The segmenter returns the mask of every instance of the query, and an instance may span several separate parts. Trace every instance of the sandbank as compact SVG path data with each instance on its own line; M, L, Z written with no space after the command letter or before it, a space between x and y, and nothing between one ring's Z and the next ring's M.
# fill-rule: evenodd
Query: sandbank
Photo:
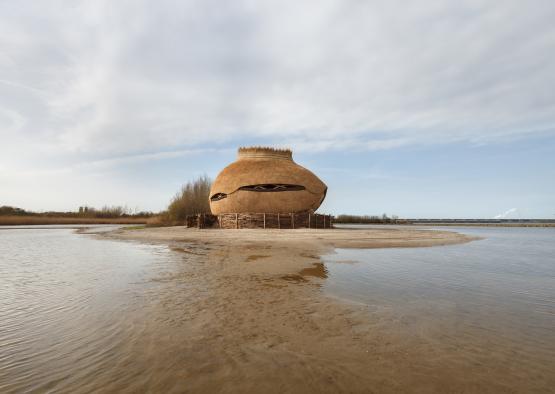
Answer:
M147 363L157 370L160 387L151 385L150 390L197 392L309 392L466 392L518 390L520 381L509 377L492 382L491 375L502 364L489 354L484 355L482 365L465 362L464 349L453 350L449 340L444 344L421 333L410 332L411 327L388 306L355 304L325 295L321 288L327 279L327 271L319 256L338 248L424 247L469 242L475 238L452 232L408 229L258 230L201 230L171 227L112 231L101 236L116 239L168 245L182 259L173 269L156 280L157 288L149 293L150 302L140 310L149 318L140 321L144 335L134 361Z
M261 229L248 229L230 230L208 229L199 230L197 229L177 226L128 230L124 228L111 233L110 236L121 239L128 239L152 242L198 242L216 244L237 245L256 243L265 244L302 245L327 251L333 248L375 248L398 247L422 247L455 244L468 242L478 238L449 231L442 231L415 229L383 228L357 229L297 229L293 230Z

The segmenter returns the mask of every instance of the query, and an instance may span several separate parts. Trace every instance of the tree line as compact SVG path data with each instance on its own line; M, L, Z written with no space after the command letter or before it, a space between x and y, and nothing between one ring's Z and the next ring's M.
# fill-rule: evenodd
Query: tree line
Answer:
M99 209L87 206L80 206L77 211L69 211L61 212L57 211L39 212L28 211L24 209L10 206L0 206L0 216L35 216L58 217L94 218L146 218L154 216L154 213L150 212L133 210L125 206L107 206L107 205Z
M373 215L351 215L343 214L339 215L334 218L334 223L355 224L397 224L404 223L404 220L398 218L395 214L390 217L385 213L381 216Z

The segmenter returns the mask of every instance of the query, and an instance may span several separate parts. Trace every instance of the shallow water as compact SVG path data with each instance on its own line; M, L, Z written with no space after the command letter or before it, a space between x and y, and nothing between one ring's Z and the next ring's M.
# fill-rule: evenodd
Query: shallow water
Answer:
M370 311L387 310L396 321L402 322L405 329L431 341L441 338L442 344L457 347L461 355L467 346L467 361L474 361L475 345L487 343L488 352L499 353L499 360L507 356L507 361L519 358L522 370L530 376L539 370L555 378L555 228L446 227L429 229L455 231L484 238L467 244L427 248L361 249L337 249L335 253L323 258L329 276L322 287L328 294L367 306Z
M225 308L225 300L212 303L222 279L207 280L199 271L212 268L203 263L207 251L202 245L182 245L178 248L108 240L77 234L69 228L0 229L0 392L52 391L57 392L125 391L187 391L193 381L209 379L217 367L220 382L233 382L226 389L240 386L251 372L236 375L238 359L230 359L226 350L231 346L244 359L244 339L231 343L222 342L221 336L229 317L224 310L206 310L207 304ZM323 293L363 305L369 316L382 318L381 327L416 340L401 349L429 359L436 358L431 365L478 366L486 381L503 379L505 364L518 363L518 373L524 382L530 379L552 382L555 356L555 228L453 228L448 229L485 237L469 244L429 248L342 250L324 257L324 263L281 278L292 286L303 286L316 278ZM256 253L249 264L263 264L267 254ZM253 365L271 365L280 361L260 358ZM270 357L265 349L261 357ZM499 363L499 371L491 366Z
M63 390L71 391L77 388L95 387L108 373L114 377L112 367L125 362L130 355L119 350L127 340L140 335L140 329L127 319L132 309L140 308L143 303L143 291L149 284L145 281L152 266L168 257L168 248L95 239L90 236L79 235L67 228L38 226L33 228L0 229L0 392ZM123 368L118 374L125 375Z

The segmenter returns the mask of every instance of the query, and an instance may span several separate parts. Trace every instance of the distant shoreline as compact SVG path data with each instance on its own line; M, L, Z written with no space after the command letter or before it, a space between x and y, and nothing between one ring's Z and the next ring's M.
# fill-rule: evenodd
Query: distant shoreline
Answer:
M535 222L527 223L474 223L463 222L459 223L412 223L408 225L413 226L460 226L483 227L555 227L555 223L539 223Z
M148 218L135 218L131 217L111 218L91 218L69 217L43 216L33 215L17 216L19 215L10 216L0 216L0 226L34 225L62 225L67 224L71 225L84 224L84 225L91 224L145 224Z
M334 222L334 224L352 226L366 225L381 226L424 226L430 227L441 226L447 226L490 227L555 227L555 222L504 222L500 223L474 222L427 222L395 223L344 223Z
M450 226L473 227L555 227L555 223L527 222L518 222L496 223L487 223L465 222L430 222L398 223L339 223L335 222L334 224L341 225L364 225L387 226L425 226L429 227L442 226Z
M458 226L481 227L555 227L555 221L547 219L532 219L489 221L480 219L458 220L459 219L442 221L431 219L401 220L389 223L371 222L366 223L362 222L348 222L334 221L334 224L352 226L364 225L383 226L424 226L428 227L441 226ZM141 225L147 223L148 217L132 217L104 218L65 216L31 215L0 215L0 226L35 225L62 225L66 224L70 225L105 224L130 224Z

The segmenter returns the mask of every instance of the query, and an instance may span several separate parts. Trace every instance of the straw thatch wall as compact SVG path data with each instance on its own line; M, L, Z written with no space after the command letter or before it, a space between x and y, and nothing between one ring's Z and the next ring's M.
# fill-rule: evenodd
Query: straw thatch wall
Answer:
M315 211L321 204L326 194L327 186L315 175L310 171L294 162L290 150L257 147L255 148L240 148L238 152L238 159L222 170L213 183L210 193L210 208L213 214L262 212L271 213L281 213Z
M287 214L281 213L232 213L216 215L204 214L192 215L187 217L186 223L188 227L205 228L238 229L285 229L308 228L333 228L332 215L323 215L304 212L299 213L291 213Z

